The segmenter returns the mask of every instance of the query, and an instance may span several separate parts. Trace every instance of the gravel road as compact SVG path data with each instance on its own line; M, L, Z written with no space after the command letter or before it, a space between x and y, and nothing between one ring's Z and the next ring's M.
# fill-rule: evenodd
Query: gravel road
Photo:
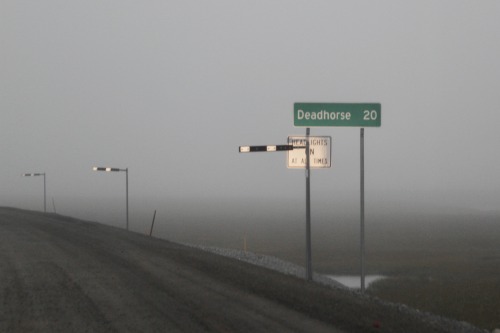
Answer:
M469 325L441 319L423 320L404 307L387 305L377 300L362 296L342 288L306 282L299 278L199 249L145 236L100 224L54 215L0 207L0 332L334 332L484 332Z

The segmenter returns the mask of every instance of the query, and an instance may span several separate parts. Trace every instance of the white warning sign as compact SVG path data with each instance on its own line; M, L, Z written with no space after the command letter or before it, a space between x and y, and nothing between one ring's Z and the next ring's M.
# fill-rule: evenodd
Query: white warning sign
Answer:
M309 136L310 167L311 168L331 168L331 146L332 138L329 136ZM288 143L294 146L294 150L287 151L287 168L292 168L305 169L306 165L306 150L307 136L288 136Z

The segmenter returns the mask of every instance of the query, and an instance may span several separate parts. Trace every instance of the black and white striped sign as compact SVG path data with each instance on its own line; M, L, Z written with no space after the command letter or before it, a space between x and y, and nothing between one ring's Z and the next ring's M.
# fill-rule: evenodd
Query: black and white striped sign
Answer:
M291 145L268 145L264 146L240 146L239 149L239 153L258 152L267 152L286 151L293 150L295 146Z
M102 167L93 167L93 170L96 171L101 171L112 172L125 171L123 170L118 168Z

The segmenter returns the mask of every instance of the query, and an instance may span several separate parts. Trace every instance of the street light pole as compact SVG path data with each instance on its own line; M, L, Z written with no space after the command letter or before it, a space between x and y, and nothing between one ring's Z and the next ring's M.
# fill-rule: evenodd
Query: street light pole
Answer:
M26 173L21 176L28 177L43 176L44 180L44 211L46 214L46 173Z
M93 171L117 172L125 172L126 174L126 230L129 230L129 205L128 184L128 168L124 169L107 167L93 167Z

